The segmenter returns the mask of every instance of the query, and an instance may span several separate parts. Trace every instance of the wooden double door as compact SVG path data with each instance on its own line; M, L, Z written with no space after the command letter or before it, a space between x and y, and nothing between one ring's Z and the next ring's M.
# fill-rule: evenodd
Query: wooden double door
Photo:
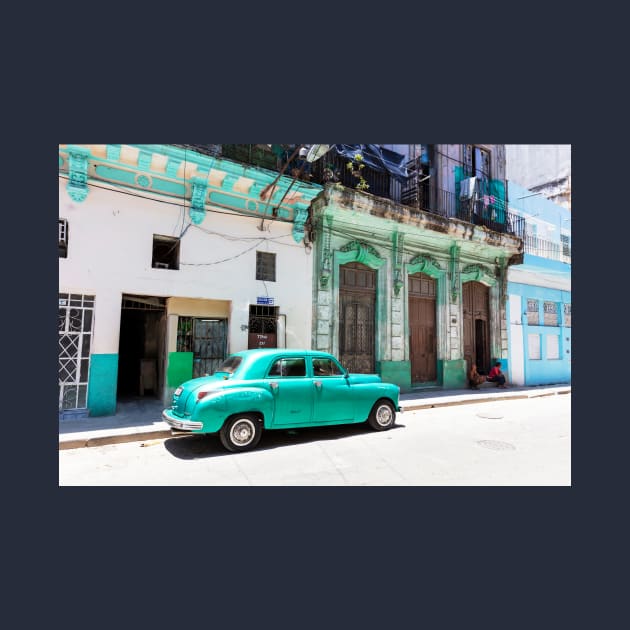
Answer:
M354 373L375 373L375 317L376 295L376 272L368 267L359 263L348 263L340 267L339 355L340 361L345 368Z
M489 335L489 291L488 287L478 282L465 282L462 289L463 323L463 348L468 372L474 362L480 374L487 374L491 366Z
M425 274L419 273L408 276L408 289L409 303L408 307L410 360L411 366L411 383L431 382L437 379L436 309L436 281Z

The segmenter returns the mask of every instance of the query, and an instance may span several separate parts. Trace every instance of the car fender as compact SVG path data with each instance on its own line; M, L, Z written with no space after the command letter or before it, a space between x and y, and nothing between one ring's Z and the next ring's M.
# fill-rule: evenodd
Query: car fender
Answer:
M223 390L219 393L201 399L196 405L191 419L204 422L204 432L215 432L220 430L224 422L233 415L241 413L262 413L265 428L270 426L273 417L274 401L270 391L260 387L236 387Z
M387 399L391 401L397 411L400 411L399 402L399 387L390 383L366 383L364 384L356 384L352 386L357 392L355 407L357 420L362 421L367 419L376 401L382 399Z

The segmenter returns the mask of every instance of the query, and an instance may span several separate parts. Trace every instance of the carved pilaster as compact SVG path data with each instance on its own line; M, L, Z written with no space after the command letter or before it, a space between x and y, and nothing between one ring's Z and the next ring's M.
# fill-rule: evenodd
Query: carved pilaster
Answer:
M451 302L456 303L458 299L460 288L459 260L460 254L460 248L456 243L450 247L451 285Z
M402 269L403 263L404 233L394 232L392 237L393 241L393 290L396 297L399 295L400 291L404 284L402 277L403 277Z
M320 272L320 285L322 289L327 288L332 268L331 234L333 222L333 217L329 215L324 216L323 233L322 258Z
M88 177L87 171L88 169L88 162L90 155L90 151L82 147L77 147L73 146L68 148L69 162L69 180L67 186L68 193L73 200L77 202L82 202L87 197L88 191L87 183Z

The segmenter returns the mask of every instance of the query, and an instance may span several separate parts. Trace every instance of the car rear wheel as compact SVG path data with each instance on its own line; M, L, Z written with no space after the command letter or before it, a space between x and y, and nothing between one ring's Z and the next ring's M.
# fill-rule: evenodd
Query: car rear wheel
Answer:
M228 450L235 452L243 451L254 448L260 440L262 433L262 424L261 419L252 414L240 414L226 421L220 431L220 439L224 447Z
M393 405L389 400L381 399L375 403L368 418L368 424L374 429L380 431L390 429L393 425L395 421L395 409Z

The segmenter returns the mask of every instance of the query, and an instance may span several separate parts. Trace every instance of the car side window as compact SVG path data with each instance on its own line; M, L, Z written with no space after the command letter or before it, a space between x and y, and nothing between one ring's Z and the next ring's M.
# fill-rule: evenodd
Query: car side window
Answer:
M315 358L312 360L313 368L313 374L315 377L336 376L342 375L343 373L337 364L330 359L320 358Z
M305 358L285 358L283 359L278 359L272 366L269 372L269 377L302 377L306 375L305 362Z

